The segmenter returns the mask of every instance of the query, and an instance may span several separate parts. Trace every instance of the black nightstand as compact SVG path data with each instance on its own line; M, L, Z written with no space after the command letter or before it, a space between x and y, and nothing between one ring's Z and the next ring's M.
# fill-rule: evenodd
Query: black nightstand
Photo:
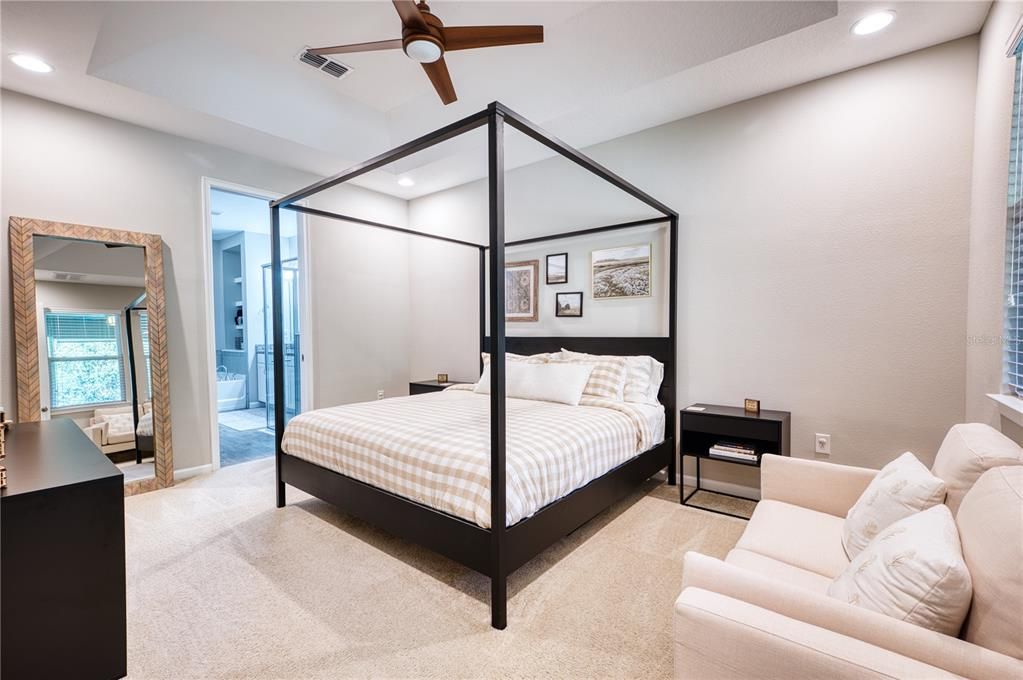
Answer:
M704 404L695 404L680 411L680 455L682 464L687 455L696 458L696 488L686 496L683 485L680 481L680 502L684 505L736 517L747 518L718 510L699 506L687 501L699 491L741 498L733 495L702 489L700 464L704 458L726 463L760 468L761 457L766 454L790 455L790 411L762 410L758 413L750 413L739 407ZM708 452L711 447L722 442L729 442L753 449L756 453L756 461L734 460L715 457ZM690 410L694 406L704 410Z
M452 381L441 383L435 380L425 380L421 381L414 381L409 383L409 394L414 395L440 391L457 384L470 384L463 381Z

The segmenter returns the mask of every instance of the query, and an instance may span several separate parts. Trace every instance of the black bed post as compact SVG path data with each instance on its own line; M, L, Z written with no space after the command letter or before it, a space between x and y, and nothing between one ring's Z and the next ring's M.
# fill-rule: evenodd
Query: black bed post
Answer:
M504 118L494 103L489 106L488 131L489 242L490 248L490 324L491 338L490 351L491 499L491 606L492 626L498 630L506 627L507 576L504 549L506 534L506 465L505 360L504 242L504 149L503 144Z
M141 464L142 458L138 445L138 427L139 423L138 406L137 373L136 373L134 344L131 317L131 313L134 305L129 305L125 310L125 325L127 344L129 367L129 371L132 393L131 397L132 405L133 426L136 454L136 464Z
M271 247L273 351L273 362L274 380L273 391L275 403L274 413L275 431L275 457L276 507L280 508L285 506L285 486L282 480L282 442L285 425L284 352L283 324L282 261L280 234L280 206L271 204Z
M673 486L676 482L676 461L678 457L677 444L676 421L678 416L677 397L677 320L678 268L677 258L678 244L678 214L670 216L669 239L669 296L668 333L670 340L671 363L672 369L675 373L670 379L673 393L670 400L667 421L668 428L666 434L671 437L673 443L670 453L671 457L668 466L668 484Z
M486 250L486 246L480 246L479 251L479 355L479 370L482 374L483 367L482 354L485 350L486 336L486 269L487 263Z

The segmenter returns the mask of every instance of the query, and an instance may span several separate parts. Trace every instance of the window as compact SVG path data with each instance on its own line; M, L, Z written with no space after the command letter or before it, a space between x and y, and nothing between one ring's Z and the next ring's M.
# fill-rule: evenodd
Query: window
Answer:
M1016 396L1023 396L1023 120L1023 77L1023 58L1017 49L1016 60L1009 162L1009 179L1007 209L1005 281L1006 297L1004 356L1005 383Z
M52 409L85 406L124 401L125 387L120 318L116 312L95 312L46 310L45 315L50 391L50 404Z

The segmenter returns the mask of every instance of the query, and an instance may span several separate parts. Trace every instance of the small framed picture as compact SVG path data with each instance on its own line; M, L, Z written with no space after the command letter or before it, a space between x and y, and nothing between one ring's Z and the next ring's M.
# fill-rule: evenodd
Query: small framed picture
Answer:
M556 294L556 317L583 317L583 292L566 292Z
M440 383L446 383L450 380L448 374L444 373L438 373L437 376L437 382Z
M562 253L558 254L546 255L546 281L547 285L556 284L568 283L568 272L567 253Z
M760 410L760 401L755 399L746 398L744 401L744 410L749 413L759 414Z

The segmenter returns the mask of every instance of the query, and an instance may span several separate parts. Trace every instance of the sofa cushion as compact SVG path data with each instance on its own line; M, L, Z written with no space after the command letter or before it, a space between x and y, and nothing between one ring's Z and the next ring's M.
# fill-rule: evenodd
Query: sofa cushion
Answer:
M130 412L126 413L121 413L105 415L98 415L95 421L108 423L109 427L107 434L107 443L111 444L132 442L134 439L134 420Z
M832 579L817 573L803 569L744 549L733 549L727 555L725 562L757 573L763 576L820 594L825 594L832 583Z
M990 426L980 423L956 424L948 432L937 453L931 472L945 481L947 491L946 504L955 516L963 498L979 477L987 470L1002 465L1023 465L1023 448Z
M799 568L832 578L843 572L849 562L841 541L844 518L810 510L779 501L763 500L758 503L745 531L735 547L757 553Z
M986 471L965 496L956 519L958 525L965 560L973 580L973 601L962 635L965 640L1023 660L1023 466L1003 466Z
M857 606L871 610L948 635L957 635L968 611L972 594L971 578L963 557L955 521L946 505L938 505L905 518L884 529L850 564L828 590L828 595Z
M843 544L849 559L855 558L877 534L895 522L915 513L942 503L946 495L945 483L931 473L911 452L906 452L883 467L847 514L843 529Z

